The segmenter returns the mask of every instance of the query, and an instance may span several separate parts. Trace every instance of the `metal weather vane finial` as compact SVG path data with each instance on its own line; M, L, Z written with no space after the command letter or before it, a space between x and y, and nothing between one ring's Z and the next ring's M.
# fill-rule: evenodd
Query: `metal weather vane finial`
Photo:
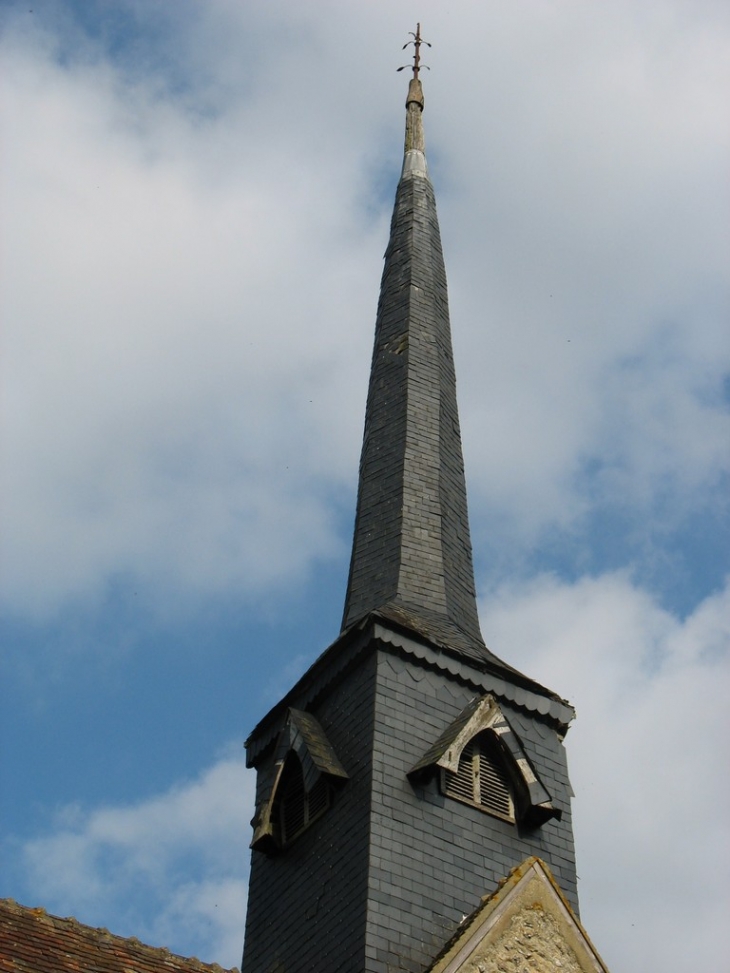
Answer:
M415 33L409 32L413 40L405 43L402 49L405 50L411 43L414 47L413 65L402 65L396 70L401 71L408 67L412 68L414 79L418 79L421 67L431 70L428 66L420 63L420 50L421 44L425 44L429 48L432 46L430 42L423 40L420 33L420 23L417 23L417 29Z

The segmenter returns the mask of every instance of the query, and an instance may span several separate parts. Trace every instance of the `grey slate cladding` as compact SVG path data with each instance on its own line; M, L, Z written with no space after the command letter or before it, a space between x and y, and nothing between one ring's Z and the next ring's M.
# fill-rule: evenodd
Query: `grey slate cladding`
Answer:
M541 718L500 701L500 706L563 817L533 829L523 829L440 794L437 774L413 784L406 775L420 757L455 721L475 696L474 688L446 672L429 670L391 645L373 639L310 706L350 780L339 790L329 811L277 857L253 852L243 973L284 970L294 973L371 973L423 969L453 934L464 914L469 914L510 870L532 854L546 860L571 904L578 908L570 809L570 791L565 754L557 729ZM265 728L271 743L256 756L258 800L269 795L278 733L287 719L286 711L279 711L279 725ZM289 701L298 708L306 704L308 686L300 683Z
M574 713L564 700L498 659L482 642L477 614L444 268L434 197L420 146L420 82L409 87L410 147L397 193L381 288L361 462L355 531L342 634L259 723L247 742L247 763L257 769L257 809L269 798L289 719L292 749L301 743L314 773L338 771L332 806L278 855L253 851L242 973L416 973L425 969L484 895L491 893L512 869L533 854L547 862L567 899L578 910L570 805L571 792L562 740ZM427 767L412 782L407 775L460 718L468 719L470 703L485 693L494 694L511 731L562 816L535 827L515 825L440 793L438 772Z
M445 679L441 674L425 672L413 661L380 650L374 727L372 816L371 821L371 874L377 876L384 894L368 916L368 947L371 955L382 962L394 948L422 969L433 958L464 915L471 912L484 894L493 890L509 871L531 854L546 860L574 909L578 907L570 808L571 795L564 749L555 729L502 703L504 714L520 736L520 743L563 813L562 821L551 820L538 829L524 830L440 794L436 775L421 786L413 786L405 776L429 744L456 720L473 695L470 688Z
M497 661L484 645L478 622L448 309L447 286L433 188L427 177L409 174L401 179L397 192L381 287L361 461L358 499L351 564L342 629L376 610L454 648Z
M315 709L315 715L350 779L335 795L332 807L280 855L269 856L257 851L252 853L242 972L257 973L274 970L331 973L338 971L362 971L364 954L373 733L373 703L375 692L375 655L364 656L355 670L344 675ZM257 806L269 796L274 770L275 747L271 746L257 760Z

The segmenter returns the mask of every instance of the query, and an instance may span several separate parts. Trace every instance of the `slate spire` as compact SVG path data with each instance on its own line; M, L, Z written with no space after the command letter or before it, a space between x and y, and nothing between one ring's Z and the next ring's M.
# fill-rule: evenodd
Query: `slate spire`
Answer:
M408 91L405 150L382 279L366 417L355 530L342 633L256 726L246 743L248 765L258 772L243 972L336 973L432 970L435 959L455 934L467 936L462 919L514 868L537 859L547 863L573 908L577 910L577 885L570 812L570 787L562 739L575 712L560 697L498 660L484 645L478 623L444 267L433 190L427 172L422 126L423 96L416 63ZM523 961L521 940L511 955Z
M381 286L361 460L355 530L342 630L374 611L457 651L499 662L484 646L478 621L449 317L446 278L433 188L428 175L422 119L424 103L421 81L414 76L408 88L403 168L397 191Z

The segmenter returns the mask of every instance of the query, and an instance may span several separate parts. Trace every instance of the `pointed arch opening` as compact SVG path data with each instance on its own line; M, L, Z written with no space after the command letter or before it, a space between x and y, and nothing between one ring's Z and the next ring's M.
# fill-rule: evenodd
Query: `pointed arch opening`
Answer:
M553 818L561 819L562 809L553 805L551 797L526 754L521 742L504 715L500 706L490 693L472 701L443 733L410 771L408 776L414 780L439 771L441 791L444 795L468 803L505 820L530 828L538 827Z
M281 851L293 842L330 808L335 790L349 779L318 721L312 714L290 708L277 741L270 781L258 806L253 821L254 832L251 848L271 855Z
M274 824L274 833L279 847L283 848L290 844L312 824L327 811L330 806L332 797L332 788L326 776L320 775L308 792L305 788L304 771L297 754L292 751L287 756L274 794L272 816Z
M441 768L441 790L447 796L472 805L488 813L510 822L515 821L515 806L513 787L500 745L494 733L486 730L470 739L461 751L457 771Z

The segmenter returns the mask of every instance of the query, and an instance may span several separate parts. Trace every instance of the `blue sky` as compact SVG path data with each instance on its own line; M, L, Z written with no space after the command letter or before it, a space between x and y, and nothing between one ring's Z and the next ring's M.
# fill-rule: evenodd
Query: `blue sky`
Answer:
M574 702L579 716L568 737L583 919L598 948L614 970L715 968L726 939L727 781L716 772L727 752L730 393L727 76L730 14L711 0L598 3L327 3L119 0L113 3L5 3L0 14L3 69L0 312L2 319L2 524L0 617L2 643L1 894L229 966L240 962L253 783L242 767L242 742L255 723L340 630L379 275L402 146L404 86L400 46L419 18L429 41L425 126L445 249L482 630L493 651Z

